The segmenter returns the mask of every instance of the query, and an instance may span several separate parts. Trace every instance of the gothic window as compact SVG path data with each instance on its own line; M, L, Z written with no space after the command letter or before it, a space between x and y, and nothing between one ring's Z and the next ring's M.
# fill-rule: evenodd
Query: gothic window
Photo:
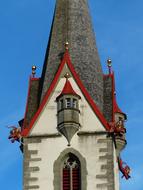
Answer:
M80 185L80 163L77 157L70 153L69 155L68 153L68 158L67 156L63 164L62 172L63 180L62 186L62 190L81 190Z

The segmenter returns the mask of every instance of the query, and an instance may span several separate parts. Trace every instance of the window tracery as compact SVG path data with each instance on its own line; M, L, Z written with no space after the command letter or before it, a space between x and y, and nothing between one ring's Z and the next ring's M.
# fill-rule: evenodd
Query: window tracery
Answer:
M80 190L80 163L77 157L76 158L73 154L69 154L68 156L63 163L62 176L63 174L63 185L62 190Z

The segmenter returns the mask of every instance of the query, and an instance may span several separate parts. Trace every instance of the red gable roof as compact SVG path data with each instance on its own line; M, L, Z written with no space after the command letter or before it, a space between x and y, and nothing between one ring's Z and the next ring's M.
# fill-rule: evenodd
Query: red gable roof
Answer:
M111 128L110 127L108 123L105 118L100 111L93 100L84 86L78 75L75 70L71 62L68 50L66 50L66 51L59 67L54 79L51 84L40 106L38 110L31 121L29 125L30 126L26 128L22 131L22 135L25 137L28 136L33 126L38 118L44 107L49 98L55 87L57 83L61 73L65 64L67 64L70 71L74 78L76 82L83 94L89 104L96 115L107 131ZM66 85L69 86L69 83ZM66 86L65 88L67 88Z
M61 97L63 95L74 95L80 97L73 89L73 88L69 80L67 79L69 78L67 78L63 89L61 93L57 98Z

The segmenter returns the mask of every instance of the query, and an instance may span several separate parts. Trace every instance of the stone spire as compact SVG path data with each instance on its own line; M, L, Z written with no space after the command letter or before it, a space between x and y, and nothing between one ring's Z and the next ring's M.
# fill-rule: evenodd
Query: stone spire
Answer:
M68 40L69 46L69 51L71 58L72 63L75 69L83 83L85 87L100 109L102 111L103 103L103 75L97 50L94 33L92 27L91 23L91 19L89 13L87 0L57 0L55 10L50 36L43 69L41 87L41 100L42 100L54 77L59 65L63 54L65 50L65 44Z

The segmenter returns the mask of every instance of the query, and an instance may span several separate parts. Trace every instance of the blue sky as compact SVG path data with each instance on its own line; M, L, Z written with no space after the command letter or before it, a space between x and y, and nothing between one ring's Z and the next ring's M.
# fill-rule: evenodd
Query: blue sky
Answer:
M0 91L0 128L0 161L1 165L0 170L0 179L1 189L10 190L8 189L21 190L22 188L22 155L18 148L18 144L11 144L7 139L9 131L5 126L16 124L18 120L22 118L24 114L28 87L28 81L32 65L36 65L38 67L37 72L37 76L40 76L45 54L54 6L56 0L0 0L0 67L1 84ZM142 0L133 1L135 0L89 0L90 7L94 28L96 32L96 36L97 44L104 72L107 72L106 65L106 58L111 57L116 78L116 89L118 102L121 108L128 116L128 120L126 124L127 130L127 138L128 144L122 155L123 159L132 167L132 177L128 182L121 178L121 190L142 190L143 186L143 164L142 162L143 152L142 148L143 144L143 122L142 118L143 108L143 100L142 102L143 92L142 88L143 84L143 65L142 61L143 41L143 12L142 10L143 4Z

